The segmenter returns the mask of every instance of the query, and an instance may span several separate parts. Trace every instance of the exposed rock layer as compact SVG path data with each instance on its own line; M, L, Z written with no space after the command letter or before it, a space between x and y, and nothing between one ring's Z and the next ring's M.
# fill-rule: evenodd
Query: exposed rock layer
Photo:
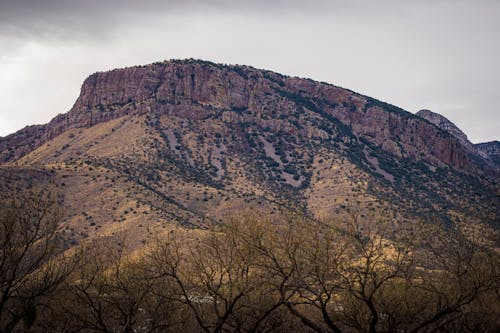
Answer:
M255 207L266 213L291 210L315 217L348 217L354 204L364 212L396 219L403 224L421 218L445 223L467 220L474 215L489 223L498 220L500 203L494 172L482 157L475 155L454 136L424 119L393 106L339 87L243 66L229 66L191 60L160 63L93 74L83 84L79 98L68 113L55 117L49 124L29 127L0 140L0 189L17 191L20 186L50 188L65 198L65 220L72 238L100 237L125 228L146 238L150 234L143 226L147 224L162 230L173 222L189 226L203 227L232 213ZM49 178L33 177L33 170L48 171Z
M467 136L452 122L445 117L437 113L424 109L417 112L417 115L427 120L455 137L460 143L463 146L471 153L489 162L490 166L496 169L500 163L499 162L498 141L495 141L486 143L474 144L468 140Z
M271 72L244 66L228 66L198 61L187 60L156 63L151 65L120 69L94 74L85 80L79 97L71 110L67 113L56 117L47 125L29 127L0 140L0 161L4 162L16 160L48 140L71 128L87 127L128 114L173 111L190 118L199 119L214 116L219 111L229 110L238 111L238 116L228 115L239 120L246 117L260 118L271 109L277 110L281 117L290 117L299 106L337 120L351 128L353 133L396 156L424 161L432 165L439 166L446 164L462 170L469 170L473 167L460 140L416 117L398 108L338 87L305 79L287 77ZM300 116L296 121L301 122Z
M477 151L483 156L485 156L494 162L498 166L500 167L500 142L498 141L493 141L489 142L481 143L474 145L476 150Z
M466 134L462 131L452 122L445 117L437 113L433 112L429 110L424 109L417 112L416 115L417 115L429 121L437 126L442 129L448 132L458 139L461 144L471 150L474 150L473 145L468 139Z

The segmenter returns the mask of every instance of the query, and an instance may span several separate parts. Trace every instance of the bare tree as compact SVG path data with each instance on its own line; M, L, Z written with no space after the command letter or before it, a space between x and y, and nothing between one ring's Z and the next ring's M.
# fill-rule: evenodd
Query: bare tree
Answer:
M394 237L393 228L389 222L381 218L361 221L358 214L352 214L351 219L346 221L341 237L346 245L346 260L347 264L342 266L339 272L342 277L340 297L344 303L339 311L343 322L348 326L360 331L373 333L381 331L388 331L390 327L390 316L393 309L393 303L399 301L397 294L391 295L388 291L393 290L397 286L404 285L414 271L415 264L412 244L405 243Z
M78 250L82 254L81 265L62 288L52 303L54 318L59 324L58 331L66 328L70 331L120 332L163 332L174 328L177 322L175 303L170 295L168 281L162 281L149 275L150 270L140 256L133 255L126 249L126 238L99 239L84 246Z
M429 224L420 230L421 244L421 250L419 254L420 269L417 276L413 281L413 286L424 296L422 300L422 311L414 314L414 324L410 326L409 332L420 332L435 331L445 329L450 332L453 326L455 331L465 331L466 322L470 320L470 312L474 313L474 308L480 306L479 301L489 299L492 304L499 304L500 297L495 294L500 285L500 257L496 251L484 245L479 238L475 237L475 233L465 231L462 226L454 225L442 228ZM492 332L499 328L498 324L492 326L487 316L488 309L484 309L484 313L482 313L484 330L487 331L486 326L495 327ZM461 326L460 330L456 329L457 325Z
M0 332L12 332L22 321L26 327L32 326L37 317L37 312L40 308L42 299L53 292L65 279L74 267L74 264L62 255L62 250L59 245L57 230L60 219L58 208L49 193L41 192L22 192L8 198L4 197L0 198Z
M177 285L180 298L186 310L190 313L200 329L205 332L222 332L226 331L247 332L261 332L282 327L286 322L280 317L283 313L280 308L283 303L280 296L271 285L272 281L267 270L262 269L259 263L261 254L253 242L253 239L249 241L249 231L258 231L253 220L245 217L240 220L236 219L227 222L221 229L194 239L176 234L167 241L160 242L150 256L158 275L171 278ZM178 242L182 238L182 245Z
M245 213L207 231L175 230L160 238L142 253L127 252L126 239L101 239L74 251L81 264L64 284L57 283L57 293L46 293L50 302L45 302L52 324L39 324L40 330L64 332L167 332L171 331L220 332L416 332L496 332L499 328L495 306L499 304L500 264L498 254L458 227L444 228L416 223L412 233L408 228L396 234L390 220L366 218L353 211L351 218L340 222L319 222L300 216L287 216L273 219ZM49 281L44 272L50 272L52 260L48 259L26 279L37 285L44 285L39 281ZM30 312L23 307L21 318L29 318Z
M332 311L338 307L338 300L336 296L339 290L339 267L343 262L345 245L341 241L335 229L328 225L299 216L288 216L286 221L277 222L273 227L262 225L260 227L264 234L254 239L254 243L261 256L261 267L267 270L274 287L281 296L281 300L293 316L299 319L301 323L308 328L318 332L332 331L340 333L340 329L332 316Z

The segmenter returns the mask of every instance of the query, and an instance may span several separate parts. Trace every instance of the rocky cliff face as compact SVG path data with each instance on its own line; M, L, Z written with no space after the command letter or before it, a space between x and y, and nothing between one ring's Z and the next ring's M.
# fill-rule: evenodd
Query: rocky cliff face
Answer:
M73 107L68 113L58 116L46 125L26 128L10 136L0 139L0 162L13 161L50 139L69 129L77 127L87 127L128 114L139 114L173 112L194 119L203 119L207 117L222 116L231 118L235 121L253 119L262 124L277 129L284 126L303 135L326 139L344 135L328 129L328 123L323 124L323 129L303 129L308 121L299 114L306 111L322 118L331 123L339 122L356 136L398 157L420 160L435 166L449 165L455 168L465 170L473 168L461 144L462 137L455 138L401 109L338 87L305 79L287 77L271 72L244 66L228 66L193 60L156 63L151 65L119 69L91 75L83 84L80 95ZM283 122L286 118L293 119L295 123Z
M464 147L471 153L485 160L493 168L497 168L499 164L498 141L495 141L486 143L474 144L468 140L467 136L452 122L445 117L437 113L435 113L429 110L420 110L417 115L427 120L455 137L460 143Z
M66 220L75 230L69 229L72 237L101 236L121 228L130 228L146 238L148 234L143 223L155 224L161 229L173 221L192 226L206 226L207 222L221 219L227 214L253 207L270 213L290 209L315 217L348 216L351 202L361 205L363 210L408 221L420 218L441 220L445 223L478 215L487 222L497 221L500 214L495 186L486 169L454 136L426 120L386 103L331 85L243 66L228 66L192 60L165 62L92 74L84 83L77 101L68 113L59 115L46 125L28 127L0 140L0 189L17 190L20 178L26 186L54 187L55 192L64 194L67 201ZM47 180L31 176L34 169L47 174Z
M474 146L468 139L466 134L462 131L452 122L445 117L437 113L433 112L429 110L424 109L417 112L416 115L417 115L425 119L454 136L463 146L472 151L474 150Z
M500 142L498 141L493 141L489 142L481 143L474 145L476 150L494 162L498 166L500 166Z

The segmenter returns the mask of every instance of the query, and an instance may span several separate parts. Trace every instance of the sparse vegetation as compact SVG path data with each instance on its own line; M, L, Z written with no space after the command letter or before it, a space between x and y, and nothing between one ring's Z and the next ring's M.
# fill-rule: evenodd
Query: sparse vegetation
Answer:
M125 236L92 241L77 248L72 257L61 257L56 246L57 215L52 215L53 202L43 200L37 204L32 199L20 205L12 201L3 205L2 226L2 289L1 317L2 332L18 331L23 324L33 332L139 332L174 332L183 331L224 332L228 331L251 332L390 332L394 331L415 332L498 332L500 263L498 254L486 246L473 230L466 231L457 226L444 229L433 225L416 223L404 232L394 233L393 221L367 216L352 208L348 219L320 222L297 216L271 218L251 213L234 217L208 231L200 232L179 229L160 236L139 254L130 254ZM18 227L33 220L39 222L23 233Z
M499 200L496 182L482 158L463 159L452 138L399 108L337 87L242 66L227 66L190 59L161 63L136 69L141 80L120 88L114 84L104 95L82 96L78 108L46 125L32 127L0 140L0 159L9 163L0 165L0 185L3 259L0 271L2 286L0 332L179 332L313 332L493 332L498 330L498 243ZM27 256L21 253L23 237L38 227L40 236L27 245ZM53 199L32 194L59 191ZM48 215L40 219L35 213L46 206ZM72 271L70 254L80 264ZM21 193L32 193L24 200L18 199ZM118 236L126 229L130 237ZM251 208L254 215L241 214Z
M28 331L36 322L41 320L44 303L46 299L52 297L56 290L68 277L75 267L76 261L64 255L62 244L58 231L60 216L57 203L48 192L28 192L18 193L12 197L6 197L4 192L0 197L0 332L18 332L22 326Z

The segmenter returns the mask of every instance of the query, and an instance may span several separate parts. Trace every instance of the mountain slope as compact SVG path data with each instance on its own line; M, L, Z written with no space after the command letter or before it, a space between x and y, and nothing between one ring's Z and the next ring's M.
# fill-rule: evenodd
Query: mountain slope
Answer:
M476 155L476 161L480 163L481 159L484 162L489 162L490 167L496 170L497 174L500 167L499 158L500 152L498 140L486 143L474 144L468 140L467 136L453 123L445 117L429 110L421 110L415 114L429 121L445 131L446 131L456 138L472 155Z
M421 218L449 223L454 220L493 223L500 217L496 171L479 157L471 157L470 152L454 136L423 119L396 107L339 87L243 66L229 66L194 60L183 60L158 63L93 74L84 83L79 97L70 112L58 116L46 125L28 127L12 135L0 139L1 183L6 188L14 182L20 186L52 186L64 200L68 230L74 239L110 234L125 229L134 231L138 242L179 223L188 227L204 227L236 212L254 207L271 214L289 210L301 212L316 218L329 218L349 215L354 208L359 211L397 219L402 223ZM34 172L41 172L43 177L29 176Z
M421 117L429 121L452 135L465 147L470 150L474 150L473 145L468 139L467 135L456 126L455 124L445 117L437 113L433 112L429 110L424 109L417 112L416 115Z
M302 111L315 118L329 118L330 123L340 122L346 126L351 126L353 133L364 137L396 155L418 159L424 159L436 164L443 162L459 168L466 168L469 164L462 147L444 133L428 126L418 118L400 109L341 88L304 79L290 78L274 73L241 66L226 66L196 61L173 61L144 66L93 74L83 84L80 96L70 112L56 117L47 125L29 127L0 141L3 161L13 160L66 130L75 127L86 127L127 114L139 114L170 111L177 114L201 119L214 116L218 112L226 111L232 118L258 118L262 124L274 123L274 127L279 125L280 116L300 116ZM327 124L320 136L331 138L337 136L337 132L330 135L333 125ZM13 148L17 153L11 156L4 151ZM434 135L424 137L423 132Z
M490 141L492 142L487 142L483 143L475 144L475 148L482 156L486 156L487 158L491 160L500 168L500 142L498 141Z

